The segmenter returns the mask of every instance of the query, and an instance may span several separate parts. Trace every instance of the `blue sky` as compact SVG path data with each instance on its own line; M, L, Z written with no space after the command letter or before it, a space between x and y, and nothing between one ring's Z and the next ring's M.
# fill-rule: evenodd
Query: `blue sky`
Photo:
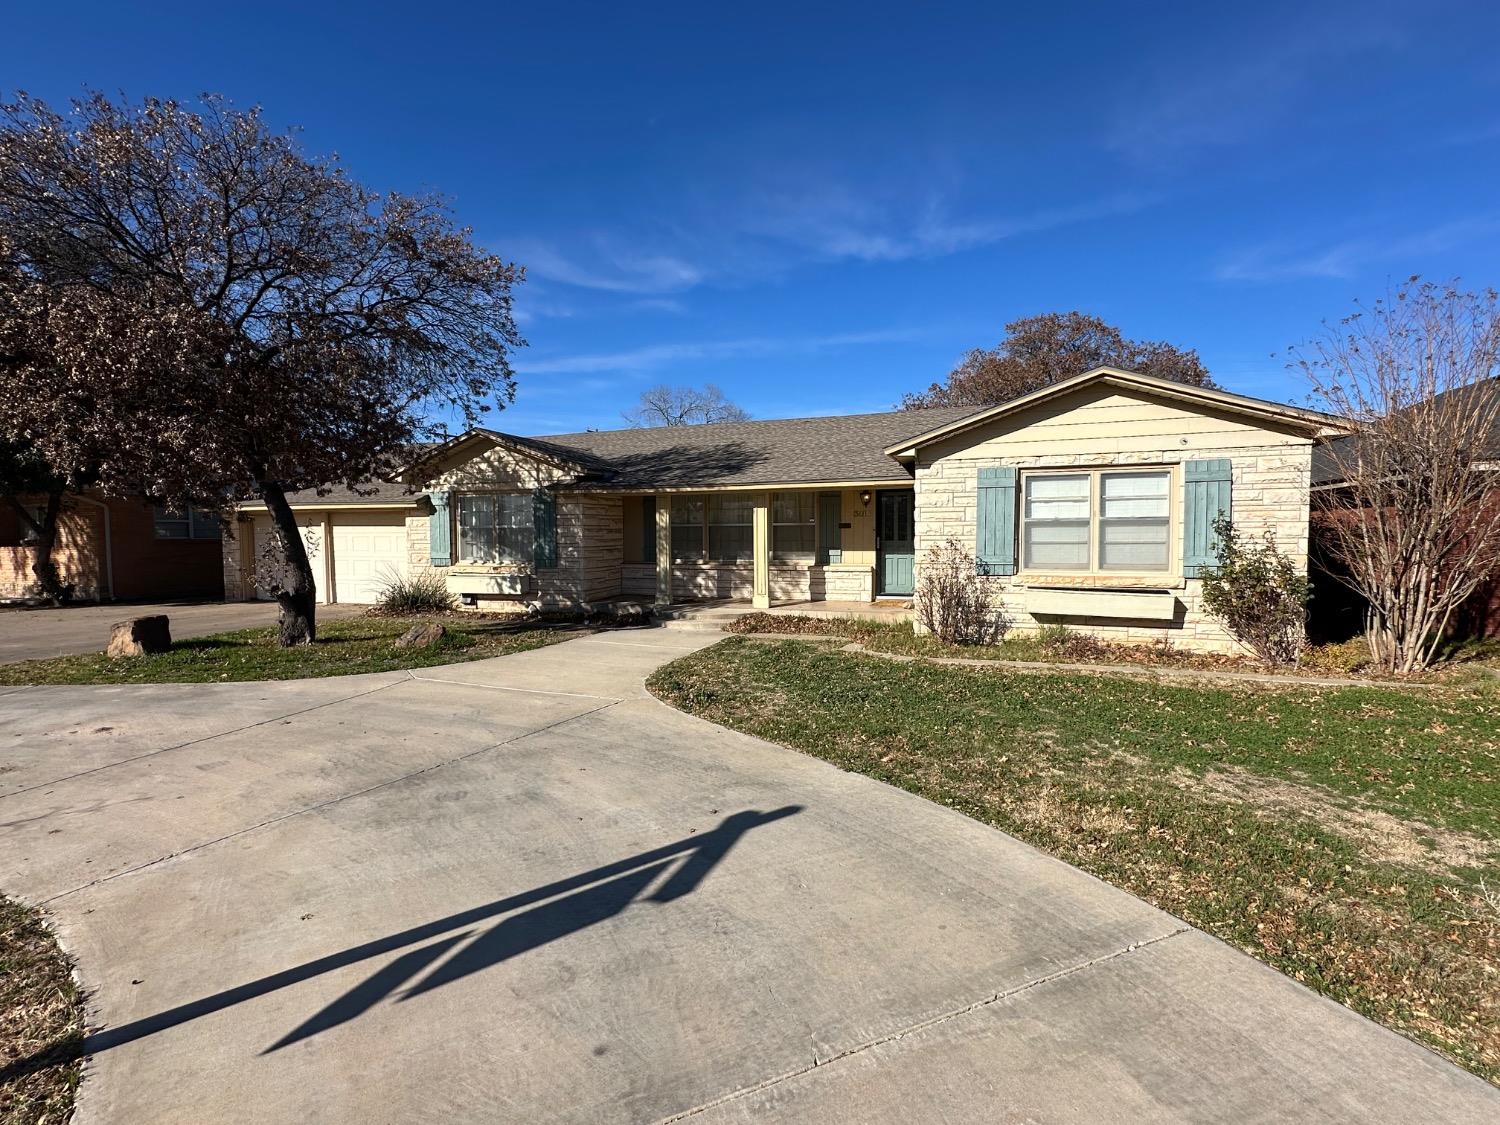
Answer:
M0 85L61 102L84 89L188 98L209 89L263 108L276 126L300 126L308 150L339 153L353 174L377 190L441 190L486 247L529 268L516 302L530 346L518 354L519 399L494 425L523 434L612 426L648 384L714 382L759 418L880 409L945 374L964 349L996 343L1008 319L1075 307L1118 323L1128 334L1196 347L1223 386L1246 393L1298 401L1305 393L1278 353L1410 273L1500 285L1500 66L1494 59L1500 12L1494 4L1053 4L649 5L125 4L80 0L64 8L25 4L7 12L0 48Z

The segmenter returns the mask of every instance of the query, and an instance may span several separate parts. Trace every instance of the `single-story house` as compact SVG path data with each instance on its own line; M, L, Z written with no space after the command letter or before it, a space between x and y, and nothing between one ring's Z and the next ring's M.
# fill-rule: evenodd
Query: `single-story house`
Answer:
M223 595L219 517L215 512L171 512L140 497L114 498L92 490L64 495L53 554L63 584L72 586L75 599L86 601L196 599L217 599ZM33 564L37 551L30 529L8 502L0 502L0 601L25 600L36 595ZM47 497L39 495L18 498L34 515L46 509Z
M1312 411L1104 367L1001 405L522 437L478 428L429 450L414 470L370 496L298 494L291 499L313 551L320 599L369 601L388 576L436 572L465 604L481 609L591 607L628 597L668 604L699 599L743 599L748 605L912 599L924 552L952 537L975 555L977 569L1021 629L1059 622L1121 640L1171 640L1194 649L1232 649L1233 641L1202 611L1199 575L1213 560L1212 520L1221 509L1252 535L1271 528L1284 549L1306 566L1312 447L1337 430L1331 418ZM255 545L266 529L263 505L246 505L225 550L225 588L229 597L253 597Z

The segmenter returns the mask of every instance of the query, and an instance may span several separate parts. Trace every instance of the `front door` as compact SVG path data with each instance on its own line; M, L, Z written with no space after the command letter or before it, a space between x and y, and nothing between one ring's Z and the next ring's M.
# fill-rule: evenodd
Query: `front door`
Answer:
M914 592L914 490L878 491L876 500L877 594L910 597Z

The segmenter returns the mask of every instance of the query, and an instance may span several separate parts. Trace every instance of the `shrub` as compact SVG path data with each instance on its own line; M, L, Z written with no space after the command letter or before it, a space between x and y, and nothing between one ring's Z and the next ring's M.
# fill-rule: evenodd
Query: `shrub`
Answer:
M1311 646L1303 650L1300 661L1302 667L1330 674L1348 674L1360 671L1373 663L1367 639L1362 635L1343 642Z
M979 645L998 643L1010 629L1011 621L1001 606L994 603L977 573L975 558L956 540L950 539L928 551L923 560L916 589L915 606L920 623L943 643L951 645Z
M451 611L455 606L455 599L447 588L444 576L438 573L428 572L412 576L393 575L389 578L378 595L376 606L380 611L389 614L414 614Z
M1277 546L1273 531L1267 530L1259 543L1244 540L1229 522L1221 517L1215 521L1217 568L1202 575L1205 609L1222 622L1231 635L1251 649L1262 662L1271 665L1296 664L1305 641L1305 623L1310 590L1308 579Z
M1042 627L1037 634L1038 643L1045 655L1052 659L1070 662L1084 662L1097 661L1111 654L1111 646L1093 634L1076 631L1064 625L1054 624Z

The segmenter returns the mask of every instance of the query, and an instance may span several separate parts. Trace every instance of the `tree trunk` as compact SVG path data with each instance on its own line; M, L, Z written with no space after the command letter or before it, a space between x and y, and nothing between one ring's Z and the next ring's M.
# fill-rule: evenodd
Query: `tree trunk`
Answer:
M57 489L49 492L42 519L38 522L13 495L6 496L18 514L23 525L29 528L35 537L35 555L31 567L40 596L55 604L63 604L71 600L72 588L63 584L54 559L58 525L64 491Z
M294 514L278 481L261 480L258 485L282 544L284 565L280 582L275 592L280 609L278 621L279 644L284 647L313 643L316 635L315 609L316 599L315 583L305 545Z

